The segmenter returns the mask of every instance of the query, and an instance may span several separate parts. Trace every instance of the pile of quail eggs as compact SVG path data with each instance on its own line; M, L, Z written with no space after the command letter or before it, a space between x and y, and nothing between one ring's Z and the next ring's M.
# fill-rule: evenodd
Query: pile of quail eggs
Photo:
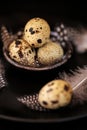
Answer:
M46 20L42 19L44 18L35 17L35 18L30 19L26 24L24 28L23 35L20 39L14 40L9 46L9 56L15 61L19 63L27 66L31 66L36 67L40 65L50 65L61 60L64 54L64 52L62 46L57 42L53 42L50 37L51 33L51 30L49 25Z

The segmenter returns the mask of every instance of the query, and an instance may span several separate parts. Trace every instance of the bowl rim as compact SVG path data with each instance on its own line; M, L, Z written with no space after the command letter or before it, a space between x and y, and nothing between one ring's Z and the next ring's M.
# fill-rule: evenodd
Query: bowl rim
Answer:
M67 51L62 58L60 62L59 60L58 62L51 65L48 65L40 67L26 66L19 63L10 58L10 57L7 50L4 48L4 45L3 48L3 53L5 58L9 63L18 68L19 68L32 71L40 71L51 70L56 68L62 65L68 61L68 59L70 59L72 55L73 49L73 47L71 41L68 41L64 43L67 44Z

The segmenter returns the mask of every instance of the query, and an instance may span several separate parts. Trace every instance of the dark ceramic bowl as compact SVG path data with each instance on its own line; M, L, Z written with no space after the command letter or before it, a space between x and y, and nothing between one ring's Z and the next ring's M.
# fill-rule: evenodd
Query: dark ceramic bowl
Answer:
M63 55L62 59L54 64L48 65L39 65L38 67L38 65L35 67L24 65L21 64L17 62L12 59L11 58L9 55L8 48L7 50L8 43L9 45L12 41L13 40L18 38L19 33L16 34L18 35L8 36L9 35L8 31L4 25L1 30L3 32L1 32L3 44L3 52L4 56L9 63L16 67L27 70L36 71L51 70L60 66L67 62L71 56L73 51L73 48L71 42L67 40L68 41L64 41L60 42L61 45L64 51L64 55ZM54 38L56 42L57 40L59 43L59 41L56 35L54 35L58 33L56 31L52 31L51 34L51 36L50 36L53 41ZM7 38L10 37L9 39Z

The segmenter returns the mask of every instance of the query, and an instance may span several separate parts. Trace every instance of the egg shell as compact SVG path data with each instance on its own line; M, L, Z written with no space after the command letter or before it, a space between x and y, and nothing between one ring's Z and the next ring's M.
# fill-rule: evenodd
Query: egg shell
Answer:
M51 41L50 39L49 42L41 47L39 49L38 47L37 56L38 60L41 64L45 65L49 65L59 62L62 58L64 54L63 48L62 47L59 43Z
M49 82L43 86L39 92L38 100L41 106L45 108L52 109L57 109L61 107L63 107L69 104L72 98L72 91L73 93L71 85L67 82L63 80L59 79L58 80L54 80Z
M45 19L37 17L30 19L26 24L24 28L24 34L23 38L29 43L29 45L35 48L41 47L42 45L46 44L46 43L50 36L50 27L48 23Z
M9 56L15 61L24 65L27 65L34 66L35 62L35 59L36 53L33 47L32 49L27 42L22 39L16 39L18 40L14 40L9 46Z

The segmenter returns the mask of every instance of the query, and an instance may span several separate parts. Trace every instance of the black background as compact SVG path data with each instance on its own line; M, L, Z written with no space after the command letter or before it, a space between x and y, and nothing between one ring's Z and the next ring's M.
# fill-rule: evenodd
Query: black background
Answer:
M70 24L74 22L78 23L76 24L82 23L80 24L86 25L87 23L87 7L86 3L80 3L82 2L77 3L72 1L67 2L63 1L54 1L56 0L50 1L30 1L31 0L23 1L24 0L20 1L16 0L17 1L9 1L1 0L0 3L0 27L3 23L4 24L9 27L14 29L20 26L24 26L28 19L33 17L38 16L42 17L48 20L49 23L52 27L56 22L61 21L70 22ZM29 129L34 127L34 126L39 129L51 128L55 129L57 128L62 129L60 128L67 129L84 129L85 126L87 129L85 121L87 120L86 118L77 120L74 121L57 124L56 123L50 124L31 124L14 122L3 120L0 121L0 129L3 128L18 128Z
M22 23L26 22L29 18L37 16L40 16L46 18L50 24L57 22L55 21L60 19L64 20L67 19L71 21L75 20L75 21L79 22L78 21L84 24L86 24L87 22L87 10L86 3L76 2L71 1L67 2L59 0L55 1L56 0L50 1L40 1L36 0L20 1L16 1L18 0L13 1L9 1L1 0L0 3L0 16L1 16L0 20L0 24L6 23L7 24L12 24L12 26L15 22L18 23ZM50 23L50 19L51 17L51 21ZM20 16L18 15L21 14ZM54 18L55 15L55 20ZM53 16L53 20L52 18Z

